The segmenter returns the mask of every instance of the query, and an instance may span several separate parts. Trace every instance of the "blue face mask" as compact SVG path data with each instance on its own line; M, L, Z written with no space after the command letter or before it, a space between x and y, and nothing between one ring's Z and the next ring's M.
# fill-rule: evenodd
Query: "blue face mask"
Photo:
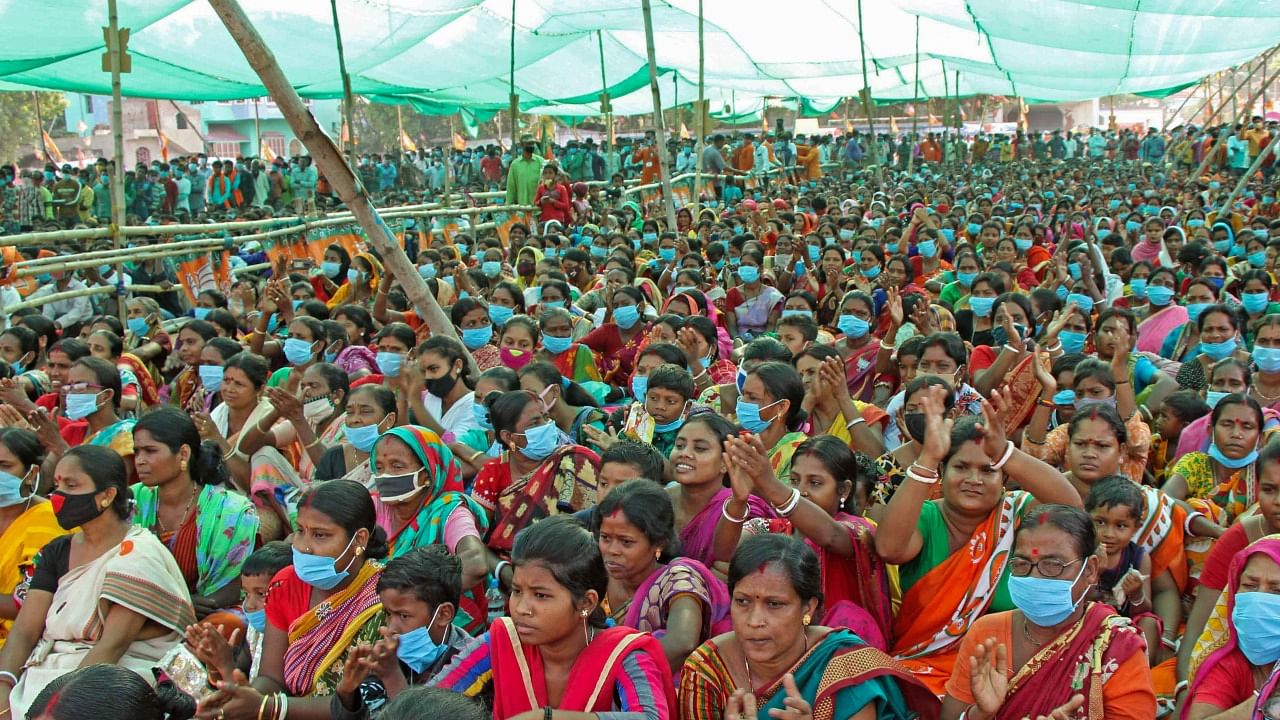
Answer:
M891 254L897 254L899 251L899 243L886 243L886 249L887 253Z
M1148 286L1145 291L1147 298L1151 304L1162 307L1167 305L1171 302L1174 292L1172 288L1161 286Z
M1056 295L1065 302L1066 298L1070 294L1068 288L1064 286L1060 285L1055 290Z
M490 431L494 429L490 419L488 407L482 403L473 403L472 409L473 413L473 417L477 425L483 429Z
M656 242L658 238L658 234L654 232L646 232L642 234L642 241L648 243Z
M448 650L449 646L443 643L437 644L431 639L428 629L435 621L440 606L438 606L427 626L417 628L407 633L400 634L397 655L399 659L407 665L416 673L420 674L433 664Z
M988 297L980 297L970 296L969 301L970 308L976 317L990 317L996 298Z
M1247 261L1252 268L1259 269L1265 267L1267 259L1266 252L1264 251L1257 251L1247 254Z
M1234 337L1218 343L1210 343L1200 342L1200 348L1203 353L1214 361L1225 359L1235 351L1238 345L1238 340Z
M631 382L631 390L633 399L639 402L644 402L647 393L648 381L648 376L633 375Z
M352 283L360 283L367 279L367 274L354 268L350 268L347 273L348 281Z
M1230 393L1211 390L1206 390L1206 397L1205 401L1209 408L1212 409L1216 407L1218 403Z
M1187 226L1190 228L1197 228L1205 226L1205 220L1197 218L1187 219Z
M656 423L654 427L656 433L667 433L675 431L682 427L686 419L683 413L680 417L668 423Z
M1268 293L1264 291L1246 292L1241 294L1241 303L1245 310L1251 314L1255 314L1263 312L1269 304Z
M1240 649L1252 665L1262 666L1276 662L1280 657L1280 596L1262 591L1236 593L1232 616L1232 621Z
M420 276L424 279L430 279L436 277L437 273L437 270L434 263L426 263L418 267Z
M967 233L970 239L977 239L982 227L979 223L968 223L966 226Z
M336 558L314 555L300 551L295 547L293 551L293 567L298 578L308 585L321 590L329 590L335 587L349 576L347 568L339 572L336 568ZM343 552L354 542L354 535ZM355 558L348 562L348 568Z
M810 261L814 262L818 261L821 253L821 249L817 246L813 245L808 245L807 249Z
M759 279L760 272L758 267L752 266L740 266L737 272L739 277L743 282L748 284L757 282Z
M29 500L30 496L25 496L21 495L23 478L16 476L4 471L0 470L0 508L13 506Z
M1208 277L1204 279L1210 284L1217 289L1221 289L1224 284L1224 278L1216 277Z
M204 389L209 392L217 392L221 386L224 374L224 367L212 365L199 365L198 370L199 378Z
M145 318L141 317L129 319L126 324L130 332L139 337L144 336L147 334L149 327Z
M1114 210L1119 208L1122 202L1118 199L1113 199L1108 202L1110 210Z
M1079 281L1082 276L1082 268L1080 264L1074 262L1068 264L1068 271L1071 278L1075 281Z
M1216 442L1212 442L1207 452L1208 456L1229 469L1237 470L1256 463L1259 453L1256 447L1242 458L1229 458L1217 447Z
M193 316L199 320L206 320L212 311L212 308L202 307L197 307L193 309Z
M808 310L800 309L783 309L780 317L802 316L813 317L813 312Z
M1195 323L1204 310L1210 307L1211 303L1192 303L1185 306L1188 314L1189 320ZM1155 289L1156 288L1149 288L1148 292L1149 298Z
M464 259L468 257L469 253L469 246L465 244L456 244L455 247L458 253L460 258Z
M1030 249L1033 244L1033 240L1029 239L1015 238L1014 242L1016 250L1024 253Z
M613 314L613 320L620 329L628 330L636 325L640 316L638 307L634 305L615 307Z
M404 355L395 352L377 351L375 358L376 362L383 375L388 378L394 378L399 376L404 360Z
M565 309L565 301L561 300L555 300L553 301L543 301L539 303L539 307L544 310L557 309Z
M98 408L98 394L67 394L65 398L65 407L64 414L67 419L75 421L84 419L96 412Z
M1280 372L1280 348L1274 348L1255 345L1254 349L1251 356L1254 363L1261 372Z
M245 613L246 621L250 627L260 633L265 632L266 620L265 608L254 611L249 611Z
M1232 242L1229 238L1227 239L1219 240L1213 242L1214 249L1221 253L1226 253L1231 248Z
M1079 293L1069 293L1066 299L1068 303L1074 302L1081 311L1087 315L1091 314L1094 304L1093 298Z
M759 404L739 399L736 406L739 424L747 431L758 434L764 431L772 424L773 420L763 420L760 415L762 408ZM776 401L764 407L770 407L782 401Z
M484 261L481 266L482 271L485 276L489 278L497 278L501 273L502 265L500 261Z
M965 287L972 287L972 285L979 273L975 272L956 272L956 278L959 283Z
M917 250L922 257L929 258L936 257L938 250L936 242L932 240L926 240L917 244Z
M488 309L488 313L491 320L497 327L502 327L514 314L513 308L491 304Z
M669 263L674 261L676 257L676 248L659 248L659 256L662 261Z
M871 326L868 321L853 315L845 314L841 314L837 321L837 328L849 339L859 339L867 335Z
M1134 278L1130 280L1129 287L1133 296L1140 299L1146 297L1147 285L1147 278Z
M520 453L527 458L536 462L544 460L554 451L558 443L560 434L558 428L554 422L548 422L542 425L528 429L524 434L526 442L525 446L518 448Z
M313 359L313 343L297 338L287 338L283 345L283 351L286 358L290 364L295 365L305 364Z
M1056 405L1065 407L1070 406L1074 407L1075 397L1074 389L1065 389L1055 393L1052 398L1052 402Z
M603 246L596 246L592 245L590 249L591 257L598 258L603 258L607 256L608 252L608 248Z
M337 278L341 271L341 264L337 262L327 261L321 263L321 268L324 275L332 280Z
M345 426L344 431L345 437L357 450L367 453L371 451L381 433L380 432L377 424L374 424L357 427Z
M1136 232L1141 228L1141 222L1133 220L1128 220L1125 224L1126 230L1131 233Z
M1081 601L1073 601L1071 593L1075 583L1083 573L1087 562L1081 561L1081 567L1075 578L1071 580L1056 578L1043 578L1030 575L1025 577L1009 576L1008 581L1008 588L1012 601L1030 622L1042 628L1052 627L1062 622L1073 613Z
M1111 233L1110 229L1104 228L1100 228L1096 230L1096 234L1099 240L1103 240L1108 237Z
M948 228L941 228L939 231L942 235L944 239L951 243L954 241L954 237L955 233L954 229Z
M461 333L463 344L470 350L474 351L488 344L492 338L493 334L493 325L488 325L478 328L463 329Z
M744 385L747 378L747 373L744 369L740 367L737 372L735 379L735 386L740 394L743 390Z
M572 346L573 340L571 336L561 337L546 335L544 334L542 338L544 350L554 355L558 355L564 353Z
M874 279L882 273L882 268L878 265L867 268L860 269L861 274L868 279Z
M1078 353L1083 352L1087 339L1087 334L1066 330L1059 332L1059 340L1065 353Z

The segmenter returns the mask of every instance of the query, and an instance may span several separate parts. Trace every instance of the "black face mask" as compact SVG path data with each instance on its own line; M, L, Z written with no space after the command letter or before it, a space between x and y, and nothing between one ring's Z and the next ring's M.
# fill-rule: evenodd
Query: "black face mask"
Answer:
M923 445L926 425L926 417L924 413L903 413L903 423L911 439Z
M96 493L74 494L68 494L61 491L53 491L50 495L50 499L53 506L57 522L64 530L71 530L95 519L104 512L105 508L100 507L96 499Z
M433 395L439 398L445 398L454 387L458 380L458 376L453 375L451 371L440 377L431 379L426 381L425 385L427 390Z

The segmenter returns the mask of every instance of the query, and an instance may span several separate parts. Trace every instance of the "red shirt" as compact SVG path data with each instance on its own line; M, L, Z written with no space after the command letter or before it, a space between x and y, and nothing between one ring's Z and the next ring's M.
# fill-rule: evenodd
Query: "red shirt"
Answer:
M534 201L534 205L542 208L538 223L542 224L555 219L564 227L568 227L570 223L571 204L569 188L563 184L556 184L548 188L545 184L539 183ZM547 202L543 202L544 197L548 198Z
M501 159L495 156L487 156L482 159L480 164L482 173L485 179L491 182L495 182L501 179L502 175L502 166Z
M1214 544L1204 564L1200 578L1201 585L1220 592L1225 589L1228 579L1228 574L1232 560L1237 552L1250 544L1242 524L1236 522Z
M1218 664L1202 666L1193 690L1186 701L1189 707L1197 703L1206 703L1223 710L1232 708L1251 697L1256 689L1253 679L1252 666L1240 651L1229 653Z
M293 622L308 611L312 588L298 578L294 569L291 565L279 571L270 582L265 606L266 616L271 625L282 631L287 633Z

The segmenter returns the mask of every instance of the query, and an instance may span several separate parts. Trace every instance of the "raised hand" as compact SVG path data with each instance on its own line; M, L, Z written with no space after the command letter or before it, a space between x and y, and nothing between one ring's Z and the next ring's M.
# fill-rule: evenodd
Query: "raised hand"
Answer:
M1012 411L1010 400L1012 392L1007 384L1002 388L992 391L990 398L982 398L981 403L983 415L982 427L983 433L983 449L993 462L999 461L1006 451L1008 442L1005 431L1006 423Z
M724 716L724 720L737 720L752 719L758 717L755 697L750 689L735 689L726 702Z
M737 437L731 436L725 440L724 451L727 459L744 477L742 483L750 482L750 488L758 488L769 479L775 477L767 451L759 437L753 433ZM731 470L731 483L734 482ZM735 486L735 498L738 490Z
M240 628L233 630L231 641L227 641L221 633L221 626L216 627L210 623L202 622L188 626L185 633L185 642L191 652L206 668L212 680L231 678L234 670L233 645L239 642Z
M374 645L368 644L360 644L351 648L344 664L341 680L335 690L338 695L346 697L354 696L360 685L373 671L375 664L372 659L374 652Z
M1068 321L1072 314L1078 311L1078 306L1075 301L1071 301L1062 309L1056 312L1053 318L1046 329L1045 338L1046 343L1051 344L1050 340L1056 340Z
M812 720L812 709L810 703L804 699L797 686L794 677L790 672L783 676L783 686L786 696L784 700L784 708L778 709L771 709L768 714L772 718L779 720Z
M1008 655L1006 646L998 643L994 638L989 638L975 646L974 653L969 659L971 692L979 709L990 716L995 715L1002 706L1006 696L1009 682L1005 669Z
M922 461L920 464L929 467L938 467L946 456L951 446L950 434L954 420L946 417L945 406L945 398L948 391L947 386L930 386L920 402L920 411L925 415L925 426L923 448L920 456Z
M590 441L599 447L601 451L606 450L620 440L618 432L615 428L610 428L606 431L602 431L590 425L584 425L583 430Z
M1025 350L1025 342L1022 336L1016 329L1010 315L1005 313L1001 321L1002 326L1006 334L1006 344L1011 350L1020 354Z
M845 364L840 358L830 357L824 359L818 370L818 378L822 380L825 391L831 393L841 404L847 397L851 402L852 398L849 393Z
M304 420L302 399L297 395L279 387L268 387L265 391L269 402L280 416L291 421L300 421ZM290 374L300 374L295 372Z
M901 327L905 318L901 295L899 291L896 287L889 287L887 290L886 307L890 315L892 322L895 327Z

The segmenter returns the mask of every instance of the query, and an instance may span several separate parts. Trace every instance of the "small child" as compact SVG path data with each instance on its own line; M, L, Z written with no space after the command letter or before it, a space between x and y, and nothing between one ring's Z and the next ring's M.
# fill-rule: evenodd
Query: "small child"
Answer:
M257 677L261 656L261 648L266 626L265 601L271 580L279 571L292 564L293 557L291 545L284 541L273 541L249 555L242 567L241 586L244 597L242 604L248 627L245 642L252 658L249 679Z
M453 624L462 596L462 563L442 545L429 545L391 560L386 564L376 586L388 621L381 631L383 638L374 644L355 647L348 657L340 683L331 702L331 717L337 720L365 720L406 689L432 677L458 654L473 639Z
M1133 540L1143 518L1144 500L1141 488L1127 477L1115 475L1096 481L1085 501L1085 509L1093 517L1099 548L1106 555L1095 591L1095 599L1113 606L1122 615L1136 621L1146 635L1151 661L1154 666L1161 647L1162 622L1153 612L1151 585L1151 560Z
M600 469L597 474L596 504L590 507L575 513L574 517L587 529L593 528L598 506L612 489L630 480L644 478L659 484L663 483L665 460L659 451L652 446L632 440L620 439L612 444L600 454Z
M1158 488L1164 484L1174 464L1172 455L1176 449L1181 434L1190 423L1208 414L1210 409L1206 402L1194 390L1180 390L1169 395L1165 400L1156 418L1152 445L1148 460L1148 471L1154 480L1153 485Z

